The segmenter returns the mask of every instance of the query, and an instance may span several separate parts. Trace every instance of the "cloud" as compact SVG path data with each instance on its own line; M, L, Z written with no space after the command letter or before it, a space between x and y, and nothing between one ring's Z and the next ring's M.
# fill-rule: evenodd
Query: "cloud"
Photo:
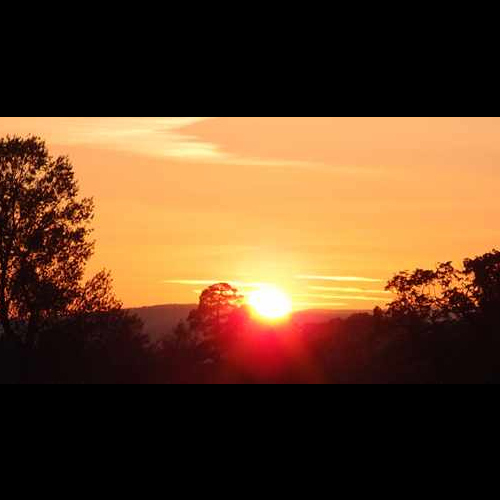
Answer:
M317 280L325 281L346 282L360 282L373 283L381 282L385 281L381 279L368 278L364 277L342 276L328 276L306 275L298 275L295 279L304 280L312 280L310 281Z
M294 300L293 305L294 308L301 307L314 308L335 307L347 307L348 305L347 303L331 302L295 302Z
M262 283L256 283L246 282L231 280L219 280L221 279L205 280L176 279L172 280L165 280L161 282L164 284L171 284L191 286L209 286L220 283L227 283L235 287L242 288L251 288L249 289L264 287L269 285Z
M383 290L372 290L356 288L342 287L335 287L313 286L306 287L311 290L322 291L328 291L348 293L363 293L386 294L391 294L391 292Z
M165 280L160 283L167 284L189 285L211 285L224 282L228 282L227 281L215 280L185 280L179 279L181 280Z
M294 167L319 166L310 162L242 156L226 151L218 145L204 140L185 131L186 127L214 119L207 117L79 117L22 118L0 118L0 132L24 135L31 134L40 135L48 141L61 145L97 147L142 155L186 161L223 164L255 166L287 166Z
M322 299L329 300L345 300L354 301L352 300L361 301L380 302L386 300L386 298L365 296L349 295L351 296L339 295L333 295L311 294L296 294L295 297L306 297Z

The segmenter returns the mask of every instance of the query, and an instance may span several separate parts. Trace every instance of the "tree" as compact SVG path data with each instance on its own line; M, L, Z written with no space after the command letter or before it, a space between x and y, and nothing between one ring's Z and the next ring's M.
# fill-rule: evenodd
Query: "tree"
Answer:
M408 368L404 377L420 381L450 381L489 382L499 380L500 321L500 252L494 251L471 259L465 259L461 269L454 268L450 262L441 264L434 270L418 269L412 273L404 272L397 275L389 283L387 289L397 293L396 299L390 304L386 313L389 347L392 351L390 365ZM390 364L386 357L384 365ZM396 378L402 380L401 372Z
M219 283L211 286L203 291L201 295L198 308L190 313L188 320L190 327L194 330L202 332L207 337L215 337L219 335L230 320L231 316L242 304L243 296L239 294L237 289L226 283Z
M237 289L226 283L219 283L211 286L204 290L201 295L198 307L189 314L187 321L191 332L197 337L198 341L203 347L204 351L210 353L211 360L216 360L220 359L222 353L228 348L228 344L234 339L235 334L238 330L235 324L239 319L238 313L241 309L244 297L239 293Z
M473 296L479 306L489 311L498 310L500 306L500 252L494 249L493 251L477 257L473 259L466 259L464 262L464 270L467 275L471 277L470 289Z
M65 312L81 291L80 284L85 268L85 264L93 250L93 242L88 238L91 231L89 224L93 217L93 201L88 198L78 199L79 190L70 161L65 157L52 158L49 154L45 143L38 137L7 137L0 140L0 321L5 337L13 337L20 334L19 324L25 328L27 344L34 344L36 331L46 320Z
M451 262L438 264L435 270L418 269L411 273L406 271L398 274L388 283L386 290L391 291L396 294L396 299L388 306L388 313L393 319L400 320L401 324L405 324L411 331L422 330L449 321L457 321L474 310L475 306L470 290L469 279L466 271L462 271L454 268Z
M145 381L148 375L151 352L148 337L142 334L142 324L138 318L123 310L121 302L113 295L110 272L102 271L87 281L83 281L86 263L93 251L94 242L90 240L93 203L91 199L79 197L79 190L70 161L65 157L51 158L44 142L36 137L8 137L0 140L0 379L11 381L80 383Z

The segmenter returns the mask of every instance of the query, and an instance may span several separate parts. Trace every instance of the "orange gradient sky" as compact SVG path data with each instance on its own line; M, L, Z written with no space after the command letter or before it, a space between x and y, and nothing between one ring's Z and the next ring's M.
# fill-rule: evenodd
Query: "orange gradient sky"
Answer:
M116 292L127 306L197 302L196 292L213 281L232 281L244 291L256 283L278 284L292 296L295 308L312 307L366 309L386 303L390 296L381 292L387 279L400 270L434 265L442 260L460 261L500 246L500 118L0 118L0 134L36 134L46 139L52 154L68 154L75 167L83 195L96 198L95 235L97 247L88 272L105 267L113 272Z

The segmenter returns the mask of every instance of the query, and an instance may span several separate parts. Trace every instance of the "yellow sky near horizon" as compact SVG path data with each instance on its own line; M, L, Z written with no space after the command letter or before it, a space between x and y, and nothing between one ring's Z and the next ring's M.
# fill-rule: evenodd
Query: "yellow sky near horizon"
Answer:
M368 309L389 299L382 291L385 283L396 271L436 265L437 261L459 260L499 247L500 118L192 118L0 118L0 134L36 134L46 139L52 153L70 156L84 195L96 198L96 253L89 266L92 273L105 266L113 272L116 292L127 306L196 302L196 292L212 281L231 280L245 290L253 283L274 283L290 293L297 308L314 307Z

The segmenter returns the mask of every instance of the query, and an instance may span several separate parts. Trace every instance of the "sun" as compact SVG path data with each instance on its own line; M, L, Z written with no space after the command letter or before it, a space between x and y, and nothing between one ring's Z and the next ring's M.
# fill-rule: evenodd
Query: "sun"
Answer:
M270 287L263 287L251 292L247 297L247 301L250 306L257 315L267 320L280 320L285 318L291 313L292 309L291 301L287 295L278 288L269 286Z

